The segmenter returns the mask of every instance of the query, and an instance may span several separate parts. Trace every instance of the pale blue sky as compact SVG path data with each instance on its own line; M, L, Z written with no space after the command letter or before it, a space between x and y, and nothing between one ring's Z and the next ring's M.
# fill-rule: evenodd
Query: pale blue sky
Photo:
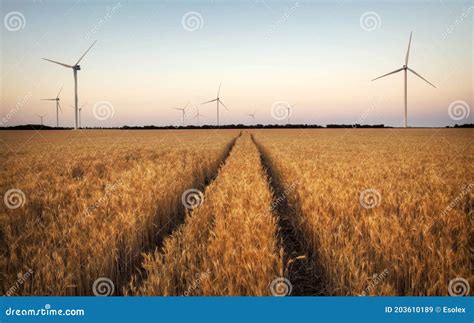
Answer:
M46 114L45 124L55 125L54 103L39 99L54 97L63 83L61 124L73 126L73 79L71 70L43 61L42 56L73 65L94 39L99 41L81 63L79 74L79 102L84 104L83 126L158 125L176 124L180 119L180 112L172 109L191 101L197 104L215 97L218 85L222 82L221 98L231 111L221 111L221 123L248 123L251 119L244 114L255 111L259 123L284 123L271 117L273 102L285 101L295 105L290 119L295 123L382 123L394 126L403 125L403 74L399 73L374 82L369 80L403 66L410 30L414 32L409 66L436 85L436 90L411 74L408 81L409 124L413 126L440 126L474 122L472 91L473 24L474 6L470 1L218 1L114 1L83 0L79 1L1 0L2 27L1 38L1 115L5 126L38 122L37 114ZM459 121L451 119L447 107L457 99L468 103L469 116ZM107 120L99 120L94 116L93 105L100 101L109 101L115 113ZM182 17L191 10L203 16L198 29L190 32L183 27ZM13 11L20 12L24 18L18 31L7 30L6 16ZM215 124L215 105L200 106L203 123ZM374 11L379 18L374 30L360 22L361 16ZM191 117L195 112L192 108L186 123L194 123Z

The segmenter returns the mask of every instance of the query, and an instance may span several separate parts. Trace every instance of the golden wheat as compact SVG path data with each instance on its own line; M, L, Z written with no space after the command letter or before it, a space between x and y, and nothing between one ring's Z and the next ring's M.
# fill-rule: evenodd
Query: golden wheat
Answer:
M88 131L86 135L76 134L69 132L43 132L30 142L20 134L2 133L2 139L13 148L19 148L18 154L2 150L5 166L2 170L2 192L14 188L21 189L26 197L26 205L17 209L8 209L2 203L1 232L2 258L0 264L2 276L2 289L4 293L16 279L17 275L33 269L32 278L26 281L17 292L21 294L48 295L89 295L95 279L102 276L112 279L117 285L126 280L141 252L179 223L178 215L184 211L181 202L181 194L185 189L205 184L216 170L237 131L223 131L201 135L194 132L146 132Z
M304 130L287 131L283 137L278 131L260 131L257 136L281 181L287 185L296 184L295 189L288 192L288 198L300 213L294 220L310 253L314 254L315 260L323 269L325 276L325 288L328 294L341 295L373 294L386 295L447 295L448 282L455 277L463 277L474 283L471 264L472 256L472 225L473 186L474 178L472 168L474 156L472 144L472 130Z
M277 224L270 210L272 196L266 178L260 163L260 156L249 135L245 133L236 143L225 164L221 169L217 178L205 191L205 199L200 207L189 213L183 226L165 241L163 250L146 256L144 266L147 271L147 279L141 287L132 286L133 293L141 295L269 295L269 283L275 278L283 275L282 255L277 242Z

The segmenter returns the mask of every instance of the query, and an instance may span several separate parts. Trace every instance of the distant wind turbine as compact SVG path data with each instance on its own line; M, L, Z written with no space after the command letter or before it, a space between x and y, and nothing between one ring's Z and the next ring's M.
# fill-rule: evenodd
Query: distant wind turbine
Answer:
M43 99L41 100L52 101L56 101L56 111L57 127L59 127L59 111L60 109L62 113L62 110L59 102L60 100L59 96L63 88L63 85L55 98L47 99Z
M289 126L290 122L290 118L292 111L292 110L295 106L296 105L291 105L290 103L289 107L285 107L287 110L287 123Z
M194 117L192 118L194 119L198 118L197 119L198 126L200 126L200 116L206 117L204 115L200 114L199 109L196 105L196 109L197 111Z
M252 113L246 114L246 115L251 117L253 125L254 123L255 125L255 111Z
M219 96L220 95L221 83L220 84L218 90L216 99L214 99L201 103L204 104L210 103L212 102L216 102L217 104L217 125L219 128L219 105L221 104L228 110L229 110L225 104L222 101Z
M186 108L188 107L189 103L189 102L182 108L173 108L173 109L182 111L182 126L186 125L185 124L185 118Z
M42 127L43 125L43 119L46 114L42 115L38 115L38 114L37 115L40 119L40 123Z
M86 104L85 102L83 105L82 103L82 105L78 107L78 120L79 128L82 128L81 113L81 112L83 108ZM71 105L70 107L73 109L75 109L75 107Z
M393 74L397 73L403 70L404 72L404 123L404 127L407 128L407 71L411 72L435 88L437 87L431 83L416 72L412 69L408 67L409 56L412 36L412 32L411 31L410 35L408 47L406 54L405 61L405 63L402 68L396 70L389 73L383 75L372 80L373 81L384 77Z
M45 58L42 58L45 60L68 68L72 68L73 72L74 79L75 97L75 125L74 129L77 130L78 126L78 117L79 111L78 106L77 75L77 71L81 70L81 68L79 64L80 62L92 47L97 41L96 39L90 46L74 65L70 65L59 62Z

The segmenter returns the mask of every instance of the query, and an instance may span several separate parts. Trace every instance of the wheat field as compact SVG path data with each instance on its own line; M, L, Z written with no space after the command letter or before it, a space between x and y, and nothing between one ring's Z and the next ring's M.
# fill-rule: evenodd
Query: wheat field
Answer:
M0 270L2 295L200 295L449 295L452 280L462 279L472 286L474 279L472 264L474 164L473 132L469 129L321 129L249 130L146 130L24 131L0 131L3 200L0 209Z

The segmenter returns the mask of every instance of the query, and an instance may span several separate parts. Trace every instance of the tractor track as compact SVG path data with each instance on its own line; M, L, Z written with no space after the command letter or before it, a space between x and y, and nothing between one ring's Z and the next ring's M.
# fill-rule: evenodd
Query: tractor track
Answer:
M279 175L273 167L263 146L257 142L252 133L251 137L253 142L257 147L260 154L261 162L263 168L267 175L269 185L273 192L273 202L271 208L277 219L280 230L279 233L282 246L285 252L283 261L286 265L285 274L286 278L291 282L293 289L291 295L296 296L327 295L324 288L323 277L324 277L322 269L317 264L317 255L310 249L305 241L303 234L297 224L296 217L301 216L296 208L288 202L287 195L297 186L296 182L286 187L282 182Z
M175 208L179 210L177 216L171 218L164 227L161 227L154 235L153 243L143 248L140 253L131 262L120 261L126 257L123 255L117 260L117 264L119 275L116 291L117 295L124 295L128 288L128 285L133 277L135 286L140 286L147 277L146 270L142 267L143 259L143 254L152 252L161 249L165 238L171 235L179 226L183 224L186 217L186 210L183 206L180 198L179 201ZM217 177L222 166L224 165L238 138L242 137L242 132L241 132L229 142L218 165L211 175L206 178L203 183L195 183L192 187L200 190L201 192L205 192L206 187L212 183Z

